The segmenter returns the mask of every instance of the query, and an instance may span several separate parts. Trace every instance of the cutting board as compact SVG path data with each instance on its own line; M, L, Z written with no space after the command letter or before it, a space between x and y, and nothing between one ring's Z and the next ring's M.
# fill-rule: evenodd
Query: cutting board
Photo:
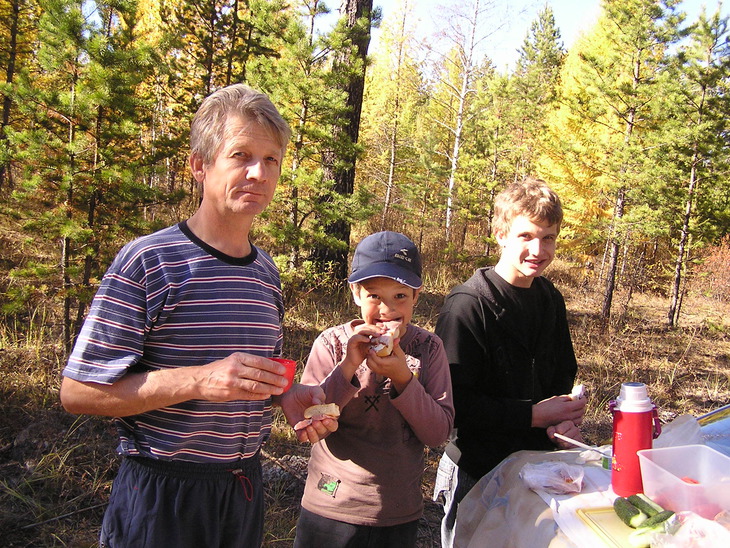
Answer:
M604 544L610 548L632 548L628 540L630 534L636 530L623 523L617 515L612 507L600 507L596 508L577 509L576 513L585 524L594 531Z

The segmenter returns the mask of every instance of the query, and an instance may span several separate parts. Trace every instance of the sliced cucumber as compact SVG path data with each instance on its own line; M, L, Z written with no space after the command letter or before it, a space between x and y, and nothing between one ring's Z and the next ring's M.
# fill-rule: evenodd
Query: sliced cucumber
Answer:
M642 493L627 497L628 501L651 518L653 516L665 510L661 506Z
M663 523L674 515L674 512L670 510L663 510L663 511L650 517L639 525L636 529L650 528L659 525L663 527Z
M618 497L614 500L613 507L615 512L622 521L627 525L631 527L636 528L649 518L648 516L631 503L626 497Z

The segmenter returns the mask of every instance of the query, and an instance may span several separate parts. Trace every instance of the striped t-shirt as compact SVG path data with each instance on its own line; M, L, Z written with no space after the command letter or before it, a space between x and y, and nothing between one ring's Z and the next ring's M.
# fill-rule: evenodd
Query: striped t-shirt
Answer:
M268 357L281 355L283 306L278 270L265 252L252 246L252 253L246 258L233 258L221 253L195 237L184 222L128 243L119 253L103 278L63 375L82 382L112 384L128 372L141 372L166 368L203 365L224 358L237 351ZM271 426L271 399L263 401L212 402L193 400L129 417L115 419L120 441L118 450L122 455L144 456L157 459L202 462L225 462L253 456L269 435Z

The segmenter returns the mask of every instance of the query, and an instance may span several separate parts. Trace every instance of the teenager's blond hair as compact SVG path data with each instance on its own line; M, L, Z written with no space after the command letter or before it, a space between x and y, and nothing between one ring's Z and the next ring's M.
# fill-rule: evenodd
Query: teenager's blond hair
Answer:
M559 232L563 217L563 212L560 199L556 193L550 188L544 180L531 177L526 177L523 181L510 184L495 197L493 224L492 232L496 235L507 235L515 218L519 216L525 216L534 221L544 222L550 225L557 225Z

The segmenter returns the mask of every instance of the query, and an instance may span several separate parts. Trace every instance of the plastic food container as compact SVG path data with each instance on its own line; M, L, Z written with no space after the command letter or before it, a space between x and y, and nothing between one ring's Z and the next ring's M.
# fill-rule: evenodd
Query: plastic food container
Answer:
M645 494L664 508L677 512L689 510L705 518L712 519L723 510L730 510L730 458L706 445L687 445L683 446L642 450L638 451Z

